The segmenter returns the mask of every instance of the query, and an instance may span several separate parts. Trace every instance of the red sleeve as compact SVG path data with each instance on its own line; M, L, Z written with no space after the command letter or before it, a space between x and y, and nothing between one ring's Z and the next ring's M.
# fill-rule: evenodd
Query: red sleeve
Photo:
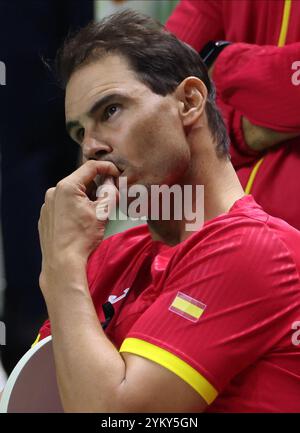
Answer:
M271 46L264 46L242 43L236 43L225 48L221 53L216 61L213 72L213 76L220 99L238 110L254 124L273 129L279 132L300 132L299 102L300 98L300 85L296 85L293 75L298 72L291 68L293 64L300 56L300 42L281 47Z
M120 350L136 354L150 359L168 368L193 386L196 390L204 377L217 393L222 392L228 383L239 373L275 347L279 347L284 340L289 348L291 319L299 310L299 279L296 267L287 249L262 221L250 220L243 223L239 217L235 223L225 225L223 220L212 232L207 234L205 243L195 236L193 245L188 244L188 250L182 249L181 254L173 258L172 267L166 280L161 294L148 310L140 317L130 330ZM179 300L178 305L179 313L172 308L180 293L191 299L189 309ZM210 392L207 400L200 388L199 393L209 402L217 396ZM291 283L294 277L296 282L293 287Z
M212 40L217 40L224 39L224 34L222 16L222 5L220 0L200 0L196 1L192 0L182 0L175 9L166 24L167 29L171 32L175 34L178 38L192 46L195 50L200 51L206 43Z

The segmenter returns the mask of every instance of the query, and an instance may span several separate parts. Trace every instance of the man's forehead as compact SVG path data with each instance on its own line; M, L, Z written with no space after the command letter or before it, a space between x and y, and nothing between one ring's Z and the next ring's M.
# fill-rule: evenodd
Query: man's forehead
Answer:
M72 74L66 88L66 99L65 103L66 113L66 117L73 117L80 110L81 112L88 108L99 96L110 91L119 92L127 92L131 95L133 90L142 85L137 78L127 62L123 57L116 55L106 55L101 59L86 65L80 68Z

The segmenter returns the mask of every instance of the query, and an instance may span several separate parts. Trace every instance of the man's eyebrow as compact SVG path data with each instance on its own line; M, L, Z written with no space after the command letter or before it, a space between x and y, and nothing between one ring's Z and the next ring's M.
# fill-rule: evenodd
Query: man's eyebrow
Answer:
M120 99L126 99L126 96L122 94L118 93L113 93L111 94L105 95L95 102L88 112L87 114L90 118L91 117L101 108L113 100L117 98Z
M87 113L87 116L92 117L98 110L111 101L116 98L121 99L126 99L128 98L124 95L119 93L111 93L113 94L109 94L102 97L94 103ZM75 120L73 121L71 120L66 123L66 128L69 135L71 131L74 127L81 126L80 122Z

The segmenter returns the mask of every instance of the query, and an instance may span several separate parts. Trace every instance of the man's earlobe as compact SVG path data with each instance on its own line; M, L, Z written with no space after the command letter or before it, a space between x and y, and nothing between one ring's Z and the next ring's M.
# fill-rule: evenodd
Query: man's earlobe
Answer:
M184 126L190 126L196 123L198 123L202 115L204 109L207 92L206 88L201 80L196 77L188 77L179 85L176 92L179 103L179 112Z
M197 123L199 126L199 121L201 120L203 111L205 104L205 100L200 92L194 91L186 95L185 100L182 104L181 118L184 126L191 126Z

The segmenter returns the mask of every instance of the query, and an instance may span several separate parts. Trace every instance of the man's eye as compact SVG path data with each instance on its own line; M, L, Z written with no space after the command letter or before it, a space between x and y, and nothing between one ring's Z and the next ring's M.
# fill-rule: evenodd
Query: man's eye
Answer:
M107 120L111 117L119 110L119 106L116 104L112 105L111 105L107 107L106 107L103 113L103 120Z
M84 134L84 128L79 128L81 129L78 129L76 133L76 137L77 141L81 142L83 140Z

